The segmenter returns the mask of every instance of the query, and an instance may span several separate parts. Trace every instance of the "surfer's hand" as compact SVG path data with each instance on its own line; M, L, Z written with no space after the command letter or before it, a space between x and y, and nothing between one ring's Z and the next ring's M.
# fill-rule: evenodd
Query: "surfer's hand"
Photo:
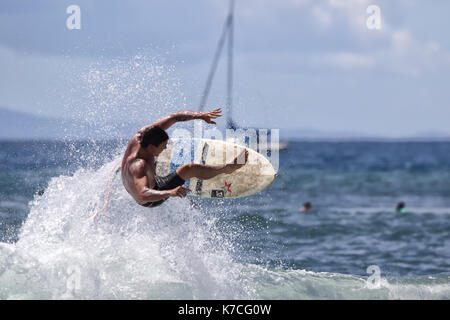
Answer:
M172 197L179 197L181 198L186 197L186 192L188 191L192 191L188 188L183 186L180 186L173 189L172 190Z
M201 119L210 124L215 124L217 123L211 120L221 116L221 108L219 108L215 109L215 110L207 112L200 112L199 120L200 119Z

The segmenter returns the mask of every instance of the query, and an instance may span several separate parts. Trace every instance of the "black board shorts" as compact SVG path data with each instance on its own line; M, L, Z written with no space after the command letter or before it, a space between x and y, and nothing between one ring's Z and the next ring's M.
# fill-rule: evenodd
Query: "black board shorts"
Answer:
M162 177L156 175L155 178L155 185L154 190L170 190L182 185L185 183L185 179L184 181L175 171L166 176ZM168 199L163 199L158 201L145 203L143 206L148 207L155 207L160 205L165 201Z

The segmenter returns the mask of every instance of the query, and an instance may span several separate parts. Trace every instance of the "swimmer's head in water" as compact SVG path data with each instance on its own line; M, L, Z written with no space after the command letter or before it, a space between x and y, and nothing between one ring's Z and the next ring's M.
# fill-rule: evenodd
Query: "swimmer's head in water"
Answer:
M141 147L145 149L150 145L157 147L158 147L169 139L168 135L167 134L164 130L157 126L153 126L146 129L145 129L140 138L140 143Z
M396 211L402 211L405 207L405 203L403 202L399 202L396 209L398 210Z
M303 205L302 209L301 207L300 210L301 212L305 212L310 210L311 208L311 203L309 202L305 202Z

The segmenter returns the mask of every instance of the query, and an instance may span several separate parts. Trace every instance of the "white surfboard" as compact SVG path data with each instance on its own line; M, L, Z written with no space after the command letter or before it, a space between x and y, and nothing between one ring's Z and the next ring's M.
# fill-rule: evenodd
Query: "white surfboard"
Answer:
M276 171L268 159L254 150L247 148L249 155L247 164L230 174L221 174L209 180L202 180L193 178L186 182L192 192L188 195L207 198L237 198L249 196L257 193L268 187L275 179ZM230 162L246 148L243 146L219 140L203 139L170 139L166 149L156 158L156 174L160 176L165 176L177 169L181 165L193 162L193 163L210 165L221 165Z

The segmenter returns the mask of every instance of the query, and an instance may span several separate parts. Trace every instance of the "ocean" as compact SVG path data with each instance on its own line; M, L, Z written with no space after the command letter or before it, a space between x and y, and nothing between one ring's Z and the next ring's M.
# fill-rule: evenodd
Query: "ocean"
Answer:
M146 208L137 205L111 173L125 148L126 140L98 141L0 141L0 299L450 299L450 142L290 142L288 149L281 151L278 175L272 185L258 195L232 200L204 199L171 199L158 208ZM307 200L313 205L306 213L299 210ZM405 202L405 212L396 212L398 202Z

